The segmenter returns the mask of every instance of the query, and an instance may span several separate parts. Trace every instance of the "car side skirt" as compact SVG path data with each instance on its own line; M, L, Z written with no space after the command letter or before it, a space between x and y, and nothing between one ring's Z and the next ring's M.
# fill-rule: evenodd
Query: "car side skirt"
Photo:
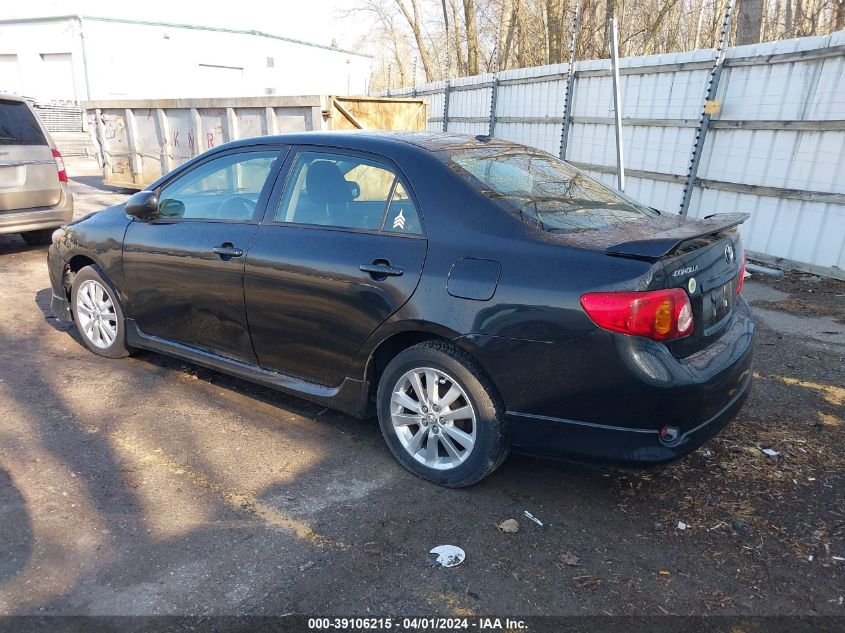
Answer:
M367 396L370 383L346 377L339 387L331 387L310 382L284 374L263 369L262 368L191 347L183 344L147 334L141 331L133 319L126 319L126 339L129 346L156 352L175 357L292 395L317 403L356 417L361 418L367 415Z

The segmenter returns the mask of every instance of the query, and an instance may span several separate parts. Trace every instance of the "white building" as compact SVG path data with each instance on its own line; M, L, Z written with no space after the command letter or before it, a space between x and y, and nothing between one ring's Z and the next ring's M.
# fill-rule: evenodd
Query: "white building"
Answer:
M261 32L157 22L72 15L41 18L0 20L0 92L13 92L41 101L60 100L78 102L87 100L187 98L322 94L368 94L372 58L365 55Z

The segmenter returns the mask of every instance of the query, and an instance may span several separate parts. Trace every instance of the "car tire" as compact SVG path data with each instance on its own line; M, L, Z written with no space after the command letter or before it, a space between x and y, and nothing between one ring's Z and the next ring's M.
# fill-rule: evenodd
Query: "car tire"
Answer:
M51 242L52 233L55 231L52 229L44 229L40 230L30 231L21 233L21 236L26 243L31 246L38 246L49 245Z
M382 433L393 456L406 468L418 476L446 487L465 487L474 484L493 472L506 459L509 449L503 405L495 387L471 356L447 341L426 341L402 351L387 366L380 377L377 395L378 418Z
M71 292L71 307L78 332L89 350L99 355L110 358L119 358L128 356L133 350L126 345L125 338L126 328L124 314L116 293L99 268L95 265L88 265L79 270L74 277Z

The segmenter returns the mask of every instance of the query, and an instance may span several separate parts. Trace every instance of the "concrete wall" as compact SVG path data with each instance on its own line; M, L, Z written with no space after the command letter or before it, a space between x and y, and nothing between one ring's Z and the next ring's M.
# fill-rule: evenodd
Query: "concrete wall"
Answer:
M80 101L85 99L85 76L79 25L78 21L63 20L58 21L23 23L0 23L0 91L11 92L46 101L55 100ZM56 54L70 59L71 77L57 86L54 80Z
M312 94L366 94L369 86L371 58L330 48L245 32L88 18L63 18L54 20L0 21L0 89L44 100L69 100L193 98Z

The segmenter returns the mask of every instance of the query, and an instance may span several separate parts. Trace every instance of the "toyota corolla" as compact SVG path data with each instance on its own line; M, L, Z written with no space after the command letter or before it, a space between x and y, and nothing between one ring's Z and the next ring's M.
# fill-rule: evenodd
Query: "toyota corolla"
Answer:
M57 230L49 254L53 312L74 323L88 349L106 358L124 357L136 349L153 350L281 390L359 417L376 415L389 450L403 466L420 476L446 486L468 486L492 472L511 450L572 459L655 465L683 456L707 441L734 417L749 393L755 322L741 294L745 259L738 227L748 216L734 213L691 219L645 207L548 153L495 139L447 133L297 133L236 141L199 155L122 203Z

